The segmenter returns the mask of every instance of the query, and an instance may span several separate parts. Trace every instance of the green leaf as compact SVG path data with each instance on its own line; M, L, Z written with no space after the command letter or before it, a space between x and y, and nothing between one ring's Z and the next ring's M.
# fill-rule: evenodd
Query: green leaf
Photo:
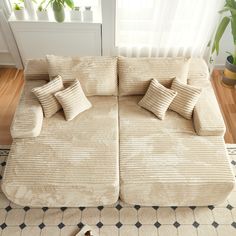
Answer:
M219 43L221 39L223 34L224 34L225 30L227 27L230 21L230 17L226 16L221 20L221 21L218 27L215 37L213 46L212 51L213 54L215 50L218 56L219 50Z
M226 7L218 12L221 13L219 14L226 12L226 11L230 11L232 15L235 14L236 14L236 9L235 9L231 7Z
M228 7L225 7L225 8L219 11L218 13L222 14L223 13L227 11L229 11Z
M236 16L234 17L232 17L231 20L231 28L234 41L234 44L236 44Z
M64 0L68 7L70 7L72 10L74 8L74 4L73 0Z

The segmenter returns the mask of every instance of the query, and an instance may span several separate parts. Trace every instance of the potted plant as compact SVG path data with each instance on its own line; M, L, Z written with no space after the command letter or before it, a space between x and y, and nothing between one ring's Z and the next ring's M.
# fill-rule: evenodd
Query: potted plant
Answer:
M73 0L49 0L48 4L52 4L53 11L54 13L55 20L58 22L63 22L65 18L65 10L64 12L65 3L69 8L73 9L74 8L74 4Z
M71 21L81 21L82 15L80 9L80 7L73 7L75 8L71 9L70 13L70 17Z
M36 3L36 0L23 0L25 9L27 13L29 21L30 20L35 20L36 18L34 4L32 3Z
M45 6L44 8L43 5L46 1L47 0L43 0L38 7L36 12L37 12L38 21L39 20L43 21L47 21L49 20L48 16L48 12Z
M21 0L17 3L14 3L13 8L14 14L17 20L24 20L25 18L25 11L23 5L24 1L22 0Z
M224 84L229 85L227 86L232 86L236 85L236 0L226 0L224 7L219 13L229 13L229 14L223 17L217 29L214 40L212 49L212 53L216 52L217 56L219 52L219 44L222 37L226 29L230 22L231 27L231 31L234 45L234 52L228 52L230 55L227 57L223 76L222 80Z

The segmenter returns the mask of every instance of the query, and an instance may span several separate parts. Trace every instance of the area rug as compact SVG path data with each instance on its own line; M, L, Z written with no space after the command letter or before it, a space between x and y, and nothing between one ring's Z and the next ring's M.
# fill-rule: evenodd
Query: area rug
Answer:
M101 206L94 208L86 208L82 207L74 208L39 208L23 207L16 205L8 200L6 198L2 192L0 192L0 232L1 236L75 236L84 225L89 225L93 230L95 236L236 236L236 188L229 198L223 203L217 206L199 207L160 207L156 206L150 207L144 207L128 205L118 201L114 206L105 207ZM236 175L236 145L227 145L228 150L234 172ZM0 149L1 179L9 149Z

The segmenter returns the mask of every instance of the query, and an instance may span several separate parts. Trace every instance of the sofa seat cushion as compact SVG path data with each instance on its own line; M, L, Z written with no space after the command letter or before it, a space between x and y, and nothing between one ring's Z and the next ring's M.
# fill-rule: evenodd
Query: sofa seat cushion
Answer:
M192 120L187 120L176 113L168 110L164 121L159 120L151 113L139 107L138 103L141 97L133 96L126 97L121 97L119 103L120 126L120 195L122 200L129 204L173 206L189 206L194 205L201 206L219 203L225 199L232 190L234 186L234 177L230 167L224 143L223 138L219 136L197 136L194 130Z
M44 119L41 134L37 138L17 139L14 140L11 148L2 182L2 189L9 199L19 205L27 205L37 207L46 206L50 207L73 206L93 206L113 204L118 200L119 191L118 142L118 111L117 98L112 96L108 97L91 97L92 108L82 113L69 122L65 121L63 111L59 111L53 117Z

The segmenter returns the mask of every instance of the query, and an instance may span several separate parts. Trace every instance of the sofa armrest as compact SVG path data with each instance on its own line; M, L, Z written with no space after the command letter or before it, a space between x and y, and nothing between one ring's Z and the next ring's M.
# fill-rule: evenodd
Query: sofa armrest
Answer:
M223 118L217 101L213 90L210 83L209 83L207 87L202 88L202 93L194 109L193 116L193 120L195 129L197 134L203 136L223 136L226 130Z
M43 112L41 106L33 105L30 107L28 107L23 110L25 111L22 111L18 110L15 115L10 129L12 138L24 138L35 137L39 136L39 135L41 131L43 120Z
M39 80L35 81L26 81L21 97L20 101L16 110L11 127L10 131L13 138L25 138L36 137L40 134L43 122L43 112L42 108L40 104L34 95L31 91L32 88L40 86L46 83L46 81L42 80Z

